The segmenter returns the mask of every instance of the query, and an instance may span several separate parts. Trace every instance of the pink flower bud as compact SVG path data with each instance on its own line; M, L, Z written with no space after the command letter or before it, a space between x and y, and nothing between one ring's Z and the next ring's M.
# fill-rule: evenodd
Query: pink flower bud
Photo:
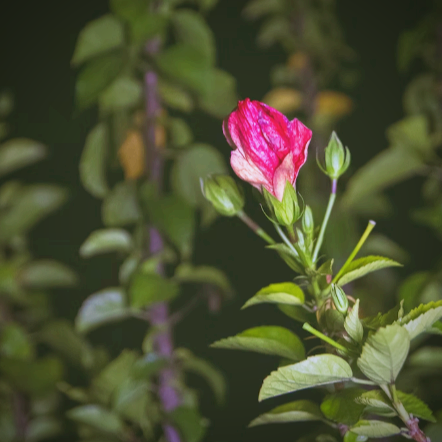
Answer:
M308 146L312 136L312 131L305 126L297 119L290 121L278 111L263 103L247 99L238 102L238 106L223 123L223 132L228 142L234 149L231 154L231 166L238 177L259 189L265 188L281 202L287 180L294 186L299 170L306 160Z

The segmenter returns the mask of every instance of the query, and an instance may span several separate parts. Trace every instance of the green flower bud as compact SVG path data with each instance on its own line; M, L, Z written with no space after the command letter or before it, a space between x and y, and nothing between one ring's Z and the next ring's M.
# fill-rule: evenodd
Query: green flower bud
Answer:
M345 173L349 166L350 165L351 157L349 149L346 146L345 148L335 132L333 132L331 136L328 144L325 150L325 170L321 165L318 160L318 164L321 170L332 179L335 180Z
M300 218L301 212L297 196L296 191L291 183L287 181L284 191L282 201L280 201L264 188L263 193L267 204L275 219L280 225L287 226L291 226Z
M225 175L209 175L205 180L201 179L202 192L206 199L211 202L215 209L222 215L231 217L236 215L243 209L245 201L243 193L232 177Z
M348 304L348 299L345 293L342 289L342 288L335 284L331 284L331 291L333 302L336 308L340 313L345 314L347 313L349 302Z
M306 234L309 239L312 238L314 230L314 223L313 214L311 208L307 205L304 210L304 212L302 220L302 225L304 233Z

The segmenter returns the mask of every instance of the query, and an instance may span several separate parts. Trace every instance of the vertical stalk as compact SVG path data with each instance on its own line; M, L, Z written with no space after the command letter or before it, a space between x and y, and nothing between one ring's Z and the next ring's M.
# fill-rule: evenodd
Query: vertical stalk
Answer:
M145 107L146 113L145 136L145 175L149 176L151 181L156 184L158 193L162 188L164 161L156 143L156 119L160 110L161 106L158 94L158 78L155 70L148 70L145 74L144 82L145 88ZM154 349L161 356L171 359L173 355L173 340L171 328L167 327L169 314L168 305L165 301L152 307L149 312L149 319L152 326L157 327L161 330L154 339ZM175 387L176 374L174 367L169 365L160 372L158 391L160 401L165 411L169 412L179 406L181 401L179 394ZM161 251L164 247L162 236L154 226L148 225L149 243L147 254L152 255ZM164 423L163 429L167 442L180 442L181 438L176 428L168 423ZM149 55L153 55L159 51L160 42L157 38L147 42L146 51ZM158 272L164 275L164 266L159 263Z

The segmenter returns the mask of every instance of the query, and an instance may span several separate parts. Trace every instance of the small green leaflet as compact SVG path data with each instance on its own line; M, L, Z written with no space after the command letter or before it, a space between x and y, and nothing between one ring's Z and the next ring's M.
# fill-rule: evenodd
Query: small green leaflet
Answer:
M132 240L130 235L126 230L113 228L102 229L92 232L82 245L80 248L80 255L84 258L88 258L100 254L112 252L118 252L129 253L132 248Z
M354 280L362 277L371 272L385 268L396 266L402 266L402 265L391 259L379 256L368 256L353 261L348 267L343 275L339 279L336 283L341 286L342 286Z
M410 339L407 331L399 325L395 324L381 328L367 339L363 347L361 355L357 362L358 366L365 375L371 380L379 384L389 384L394 382L402 367L408 354L410 343Z
M45 146L35 141L24 138L15 138L0 145L0 177L16 170L34 163L44 158L46 155L47 150Z
M259 416L249 423L249 427L266 424L277 423L282 423L319 420L323 420L323 417L317 404L308 400L299 400L282 405L275 408L270 411Z
M355 341L359 343L362 341L363 335L363 327L361 322L359 319L359 299L357 299L351 311L347 315L344 324L345 329L350 337Z
M413 339L422 333L425 332L432 327L435 322L442 318L442 301L435 302L431 302L427 304L422 304L418 307L414 309L408 314L398 321L408 332L410 336L410 339Z
M260 353L288 358L294 361L302 360L305 356L305 352L302 342L296 335L289 330L285 328L277 326L261 326L245 330L237 335L220 340L212 344L211 347L220 348L253 351Z
M106 432L106 433L117 434L122 432L124 428L124 424L117 414L102 407L99 405L89 404L87 405L82 405L69 410L67 413L67 417L77 422L89 425L99 430Z
M400 428L390 423L376 420L361 420L354 426L350 430L354 433L372 438L379 438L391 436L398 434L401 432Z
M335 383L349 380L353 374L350 365L343 359L337 356L329 354L324 354L310 357L303 361L292 365L282 367L270 374L264 381L259 394L259 401L276 396L301 390L317 386Z
M245 303L242 308L243 309L259 303L270 303L294 305L299 305L304 303L304 294L301 288L292 282L285 282L283 283L278 283L272 284L262 289Z

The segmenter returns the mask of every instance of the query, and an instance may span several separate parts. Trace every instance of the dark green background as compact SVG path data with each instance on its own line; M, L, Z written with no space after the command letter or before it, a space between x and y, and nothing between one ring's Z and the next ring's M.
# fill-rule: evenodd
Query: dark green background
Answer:
M83 299L97 289L116 283L118 262L112 257L83 260L78 257L79 246L92 229L100 227L100 202L87 194L79 184L78 163L85 136L94 123L95 113L91 110L75 116L73 107L75 74L69 64L78 32L89 21L107 12L107 0L43 1L8 2L3 6L0 21L0 87L8 87L15 94L16 106L11 122L14 135L31 137L47 144L50 150L49 159L17 174L17 178L27 181L57 182L70 190L70 200L61 210L37 227L31 237L33 252L40 257L54 257L74 266L81 275L81 285L77 290L56 292L53 298L57 313L72 320ZM239 308L244 301L264 285L289 277L289 273L276 255L263 249L261 242L235 219L219 219L210 229L199 236L195 258L197 262L219 266L230 275L237 297L217 315L209 315L202 305L176 329L176 345L190 347L195 353L209 358L225 372L230 387L227 405L220 410L213 405L210 394L204 390L202 398L203 413L213 420L208 439L215 441L242 441L295 440L310 424L271 426L246 429L247 423L258 413L274 404L257 404L257 396L262 380L275 366L275 360L259 355L208 349L209 342L255 325L291 323L272 308L260 306L240 313ZM339 135L352 152L354 170L387 146L385 136L385 128L402 117L402 93L413 72L404 76L397 74L396 51L398 35L415 24L432 6L428 0L400 0L361 2L338 0L338 12L347 42L357 53L360 79L352 94L356 111L339 126ZM269 73L272 66L285 60L285 53L277 46L262 52L254 43L259 24L246 22L241 16L244 0L221 0L209 16L209 22L216 36L219 65L236 77L241 98L261 99L270 88ZM410 209L419 205L421 179L415 178L388 191L394 202L394 217L378 222L377 231L388 235L411 253L411 261L402 272L403 276L417 270L433 267L439 254L440 244L428 230L412 223L408 217ZM141 343L145 324L129 322L118 326L110 326L91 335L95 342L105 344L115 355L125 346L136 347ZM196 113L190 118L196 139L214 144L228 158L230 149L223 138L220 122ZM82 375L72 372L72 382L83 382ZM252 215L260 216L260 209L255 206L250 208ZM416 63L414 74L422 68ZM301 393L296 398L307 397Z

